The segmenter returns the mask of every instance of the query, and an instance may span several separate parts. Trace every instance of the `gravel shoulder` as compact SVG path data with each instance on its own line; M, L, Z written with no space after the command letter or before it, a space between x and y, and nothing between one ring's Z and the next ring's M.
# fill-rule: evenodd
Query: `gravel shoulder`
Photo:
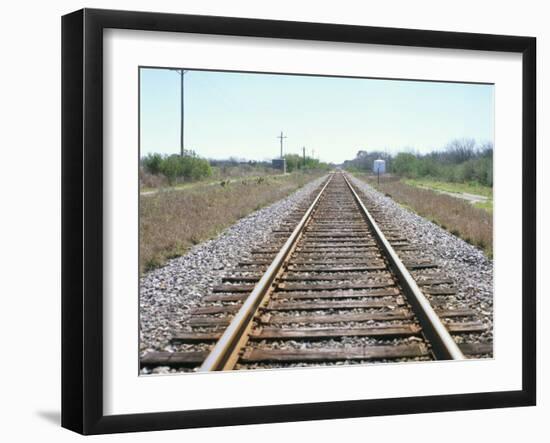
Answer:
M214 286L220 283L222 277L230 270L235 267L240 257L268 240L272 230L322 183L325 177L321 177L307 184L288 197L245 217L213 239L195 246L184 256L170 260L165 266L147 273L140 280L140 354L153 351L161 351L169 349L168 342L173 331L180 329L185 323L191 309L199 305L203 296L208 295Z

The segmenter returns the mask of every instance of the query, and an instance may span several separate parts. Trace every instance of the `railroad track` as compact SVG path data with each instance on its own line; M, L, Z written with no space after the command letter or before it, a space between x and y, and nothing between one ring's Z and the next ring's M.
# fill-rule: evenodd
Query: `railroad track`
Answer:
M462 342L455 337L465 334L482 334L486 328L471 309L449 309L434 300L456 295L451 283L432 261L419 259L418 247L410 244L388 220L378 223L366 207L352 184L343 172L331 174L313 199L272 233L273 240L262 248L252 251L251 257L239 263L239 267L207 296L203 298L203 306L194 309L185 329L173 332L171 342L177 352L151 352L141 358L141 367L167 366L205 371L371 362L446 359L463 359L467 356L492 353L492 344Z

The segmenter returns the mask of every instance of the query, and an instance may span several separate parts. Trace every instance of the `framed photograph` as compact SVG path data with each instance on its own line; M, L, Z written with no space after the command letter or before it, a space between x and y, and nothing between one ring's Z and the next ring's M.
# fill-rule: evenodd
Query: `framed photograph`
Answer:
M222 17L84 9L62 18L62 426L83 434L94 434L536 405L536 397L536 142L536 38Z

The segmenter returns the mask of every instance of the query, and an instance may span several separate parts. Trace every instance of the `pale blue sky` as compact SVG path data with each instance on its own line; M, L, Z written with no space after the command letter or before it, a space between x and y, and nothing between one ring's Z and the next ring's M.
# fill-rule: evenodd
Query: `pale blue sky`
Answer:
M409 147L422 153L441 148L452 139L466 137L475 139L479 142L493 141L494 125L494 86L488 85L303 76L195 71L188 71L185 75L184 95L185 99L185 147L196 151L199 156L210 158L227 158L231 156L257 160L271 159L279 155L279 141L277 137L281 130L289 137L285 141L285 153L300 153L303 145L309 154L314 148L316 157L324 161L340 162L353 158L358 150L385 150L393 154ZM141 155L152 152L171 153L179 152L180 99L180 78L177 72L165 69L141 68Z

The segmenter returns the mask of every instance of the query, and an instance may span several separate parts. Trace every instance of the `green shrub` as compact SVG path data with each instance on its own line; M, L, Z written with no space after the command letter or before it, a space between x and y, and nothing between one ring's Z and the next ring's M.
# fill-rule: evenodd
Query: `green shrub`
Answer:
M306 156L305 160L304 162L304 157L297 154L288 154L284 156L286 161L286 166L287 172L292 172L298 170L325 170L329 169L329 165L318 160L314 158Z
M162 175L166 177L171 185L179 179L188 180L196 180L212 176L212 169L208 160L190 156L186 156L182 157L178 155L163 155L154 153L148 155L142 159L142 164L145 170L150 173L156 175Z
M163 159L163 155L156 153L151 153L142 159L142 164L145 170L151 174L156 175L161 174L161 166Z
M400 153L393 159L393 172L401 176L404 176L410 178L414 178L418 177L418 158L414 154L408 153Z

